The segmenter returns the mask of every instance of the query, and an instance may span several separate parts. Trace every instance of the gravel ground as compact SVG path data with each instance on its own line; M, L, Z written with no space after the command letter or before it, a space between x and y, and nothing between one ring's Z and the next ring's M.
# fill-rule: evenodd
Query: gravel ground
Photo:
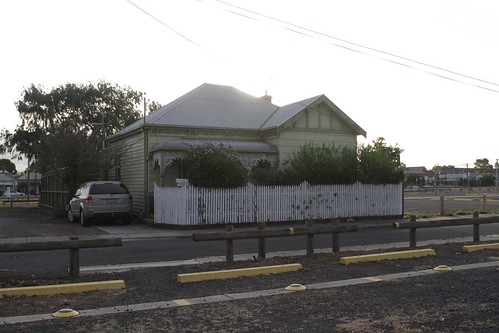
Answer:
M284 295L146 311L89 317L77 317L11 325L0 325L0 332L206 332L470 332L499 332L499 271L497 267L445 272L423 276L329 289L303 291ZM74 280L31 277L0 282L0 287L123 279L126 283L126 290L91 292L80 294L28 297L11 297L0 299L0 317L54 312L62 308L81 310L102 307L171 300L286 287L293 283L306 284L429 269L442 265L452 266L499 260L498 251L486 250L466 254L461 252L462 243L433 246L438 256L347 265L339 264L339 257L362 254L344 252L333 254L320 254L313 257L283 257L260 261L238 262L230 265L222 263L137 270L116 273L87 275ZM177 274L221 269L292 263L301 263L304 268L295 272L254 277L181 284L176 282Z

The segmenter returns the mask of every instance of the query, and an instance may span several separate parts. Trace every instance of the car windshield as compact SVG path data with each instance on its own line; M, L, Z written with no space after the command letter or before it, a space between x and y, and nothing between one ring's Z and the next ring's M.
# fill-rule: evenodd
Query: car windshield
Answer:
M95 184L91 186L89 194L91 195L106 194L127 194L129 193L126 187L122 184L109 183L105 183L103 184Z

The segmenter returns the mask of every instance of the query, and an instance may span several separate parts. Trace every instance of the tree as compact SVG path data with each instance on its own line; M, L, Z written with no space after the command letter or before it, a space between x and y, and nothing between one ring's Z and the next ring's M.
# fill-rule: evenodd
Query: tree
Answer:
M484 159L477 159L474 164L475 166L474 168L478 171L482 173L492 173L493 169L493 166L490 164L488 159L486 158L482 158Z
M12 133L4 129L0 134L0 138L4 142L0 147L0 153L10 153L19 159L26 157L35 161L37 169L41 172L57 169L65 168L68 179L70 190L75 189L78 183L97 176L102 171L100 167L103 160L106 138L114 134L127 125L139 119L141 115L143 93L104 82L96 84L67 84L59 86L47 92L40 86L32 85L25 89L16 104L21 122Z
M16 166L13 162L8 159L0 159L0 171L4 172L8 172L12 174L16 174L17 173Z
M404 167L400 162L401 149L397 147L387 146L382 137L381 137L366 146L361 145L358 152L359 160L359 180L361 183L382 184L396 184L401 183L404 179Z
M188 180L194 186L210 188L231 188L240 187L246 185L248 178L248 173L242 164L236 152L231 148L222 144L216 146L210 143L203 143L202 145L194 146L188 149L183 157L183 161L187 168Z
M307 181L310 185L325 184L350 184L357 181L357 157L355 149L343 147L337 147L324 144L320 146L312 143L309 143L302 146L298 150L287 163L290 171L302 181Z

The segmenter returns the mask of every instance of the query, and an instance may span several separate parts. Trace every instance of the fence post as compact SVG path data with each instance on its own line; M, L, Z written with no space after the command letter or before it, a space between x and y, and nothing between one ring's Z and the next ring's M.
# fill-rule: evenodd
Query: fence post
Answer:
M440 215L443 216L445 215L444 206L444 196L440 196Z
M313 241L314 235L311 233L307 233L306 238L306 250L307 256L313 256L314 254L314 246ZM308 228L312 228L313 226L313 221L311 220L307 220L306 223L306 227Z
M332 232L332 252L339 252L340 250L339 237L339 233ZM339 218L335 219L333 219L332 222L333 226L339 224Z
M230 239L226 240L226 262L231 263L234 261L234 254L233 243L233 239ZM227 226L226 224L226 232L232 232L233 230L233 226L232 224L228 224Z
M412 248L415 248L416 246L416 232L417 228L410 228L410 245L408 245ZM408 220L412 223L416 223L416 216L414 215L410 215L410 220Z
M483 195L483 199L482 197L483 203L482 212L486 212L486 205L487 199L487 195Z
M473 224L473 242L477 243L478 242L480 241L479 224L480 223L477 223ZM473 212L473 218L479 218L479 212Z
M261 259L265 259L266 255L265 241L265 237L260 237L258 240L258 258ZM258 230L265 230L266 225L265 222L258 222L257 224Z
M69 273L70 277L79 277L80 269L80 259L79 252L80 252L79 248L75 249L70 249L70 254ZM75 236L71 236L70 239L75 241L79 240L79 237Z

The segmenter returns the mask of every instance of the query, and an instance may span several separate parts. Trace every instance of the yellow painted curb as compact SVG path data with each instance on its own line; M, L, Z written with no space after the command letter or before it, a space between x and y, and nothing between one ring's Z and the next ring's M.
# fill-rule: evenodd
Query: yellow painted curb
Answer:
M280 273L287 272L296 271L302 268L301 264L295 263L297 264L291 264L268 266L249 268L227 270L215 271L201 272L195 273L177 274L177 282L183 283L190 282L196 282L209 280L222 279L236 278L244 276L253 276L265 274Z
M353 263L386 260L401 259L422 257L425 256L432 256L437 255L433 249L421 249L419 250L413 250L392 252L375 254L361 255L357 256L341 257L339 263L347 265Z
M485 244L471 245L467 245L462 247L462 251L467 253L476 251L480 250L489 249L499 249L499 243L494 243L490 244Z
M122 280L110 280L112 281L92 282L54 285L38 286L7 288L0 289L0 298L7 296L27 296L50 295L72 293L77 293L100 290L117 289L121 289L125 288L125 282Z

